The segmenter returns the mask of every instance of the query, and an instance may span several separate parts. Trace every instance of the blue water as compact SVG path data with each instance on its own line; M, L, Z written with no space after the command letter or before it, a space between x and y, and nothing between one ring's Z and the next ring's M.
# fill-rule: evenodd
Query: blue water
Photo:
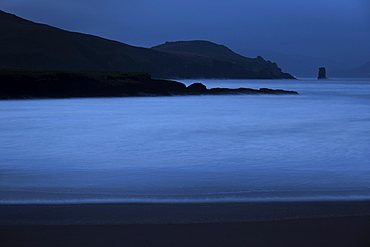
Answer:
M183 83L203 82L208 87L245 87L258 88L265 87L298 91L301 95L248 95L149 97L19 100L0 101L0 204L19 203L182 202L297 200L339 200L370 199L370 79L357 80L334 79L319 81L312 79L292 80L187 80Z

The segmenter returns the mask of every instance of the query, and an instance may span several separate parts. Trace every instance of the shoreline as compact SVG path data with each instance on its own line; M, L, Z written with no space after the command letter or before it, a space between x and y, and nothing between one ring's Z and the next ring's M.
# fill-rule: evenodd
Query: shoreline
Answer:
M14 226L6 227L0 226L0 246L187 246L275 246L326 247L330 246L341 247L370 247L370 241L370 217L336 217L338 218L305 219L273 221L226 223L180 224L139 224L117 225L84 225L62 226L58 225L48 226Z
M0 205L0 246L6 246L317 246L343 246L370 247L370 201L328 201L314 202L270 202L236 203L142 203L110 204L18 205Z
M7 246L316 246L343 246L370 247L370 201L323 201L321 202L269 202L247 203L202 203L198 204L160 203L103 204L27 205L0 205L0 246Z
M370 200L359 200L349 201L278 201L256 202L222 202L200 203L107 203L65 204L0 204L0 225L4 226L9 225L80 225L133 224L181 224L204 223L218 223L285 220L317 218L370 216Z
M195 83L187 87L185 84L173 80L157 79L153 79L150 74L137 72L101 71L79 71L35 69L0 68L0 100L17 99L74 98L116 97L151 96L202 95L235 95L242 94L293 95L298 95L298 92L279 89L260 88L259 90L247 88L232 89L226 88L219 88L207 89L203 84Z

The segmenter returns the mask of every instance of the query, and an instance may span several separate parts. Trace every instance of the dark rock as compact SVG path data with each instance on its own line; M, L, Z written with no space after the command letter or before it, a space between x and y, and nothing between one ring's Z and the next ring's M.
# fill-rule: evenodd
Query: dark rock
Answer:
M207 89L206 86L200 83L195 83L187 87L185 84L176 81L152 79L150 75L145 73L136 73L92 71L73 71L51 70L42 70L3 68L0 67L0 99L50 98L90 97L112 97L135 96L160 96L183 95L201 95L256 94L299 94L293 91L275 90L264 88L258 90L246 88L233 89L223 88L219 88Z
M190 94L206 94L208 91L205 85L204 85L200 83L194 83L190 85L187 88L187 93Z
M288 94L299 94L295 91L288 91L280 89L275 89L263 88L259 89L243 88L232 89L226 88L215 88L207 89L206 86L200 83L195 83L187 87L187 94L194 95L231 95L252 94L273 94L277 95Z
M320 67L319 70L318 75L318 79L327 79L326 74L326 69L324 67Z
M73 71L51 70L11 69L13 68L0 68L0 99L7 99L38 98L59 98L82 97L110 97L133 96L165 96L186 94L186 86L182 83L176 81L152 79L150 75L145 73L106 72L92 71Z
M277 95L290 94L294 94L298 95L299 94L295 91L288 91L280 89L273 89L263 88L256 90L258 89L242 88L235 89L221 88L211 88L213 89L209 89L207 94L212 95L231 95L250 94L273 94Z

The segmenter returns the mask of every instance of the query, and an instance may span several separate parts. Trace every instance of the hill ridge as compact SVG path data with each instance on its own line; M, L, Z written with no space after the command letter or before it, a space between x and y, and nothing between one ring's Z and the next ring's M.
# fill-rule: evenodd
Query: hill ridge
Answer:
M192 40L188 41L179 41L169 42L167 41L163 44L152 47L151 49L166 51L174 51L187 52L205 55L217 56L227 58L236 58L240 59L243 56L236 53L226 46L222 44L217 44L210 41L204 40Z
M246 58L232 51L225 46L219 45L223 50L228 49L234 57L226 57L209 54L166 51L163 49L136 47L117 41L106 39L98 36L65 30L45 24L37 23L0 10L0 66L36 69L48 69L104 71L145 72L150 74L155 78L218 78L241 79L271 79L294 78L290 75L282 72L276 65L261 58L255 59ZM218 45L206 40L208 47L214 47Z

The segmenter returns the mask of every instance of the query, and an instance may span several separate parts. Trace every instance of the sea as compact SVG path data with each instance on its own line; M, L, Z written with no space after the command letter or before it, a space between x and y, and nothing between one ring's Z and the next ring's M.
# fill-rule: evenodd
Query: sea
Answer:
M317 80L312 77L293 80L177 80L188 85L199 81L209 88L219 87L236 88L271 88L297 91L300 95L214 95L190 96L135 97L4 100L0 100L0 204L33 204L122 203L180 203L277 201L370 200L370 79L337 79Z

